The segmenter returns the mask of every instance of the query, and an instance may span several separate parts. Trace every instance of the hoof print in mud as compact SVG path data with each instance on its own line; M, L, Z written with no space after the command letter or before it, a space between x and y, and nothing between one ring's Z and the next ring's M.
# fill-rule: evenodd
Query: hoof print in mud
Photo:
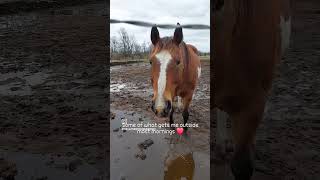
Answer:
M146 149L152 145L154 143L153 140L149 139L148 139L143 142L138 144L138 147L141 149Z
M146 158L146 154L142 151L140 152L135 154L135 157L138 159L145 160Z

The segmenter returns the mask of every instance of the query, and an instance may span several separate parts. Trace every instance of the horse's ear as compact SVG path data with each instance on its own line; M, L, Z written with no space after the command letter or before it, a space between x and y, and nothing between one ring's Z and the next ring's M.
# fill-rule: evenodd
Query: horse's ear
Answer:
M159 42L160 37L159 32L156 26L153 26L151 30L151 40L153 45L157 44L158 40Z
M182 42L183 38L183 36L182 27L177 27L175 30L173 39L176 44L178 45ZM181 24L177 23L178 26L181 26L179 25Z

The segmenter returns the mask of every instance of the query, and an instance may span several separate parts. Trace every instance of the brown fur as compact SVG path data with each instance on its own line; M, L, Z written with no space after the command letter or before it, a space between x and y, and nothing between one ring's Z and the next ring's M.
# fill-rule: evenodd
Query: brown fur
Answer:
M165 90L164 95L167 100L173 101L174 97L179 96L182 98L183 103L184 107L188 107L192 98L193 92L196 86L197 80L197 69L200 65L200 60L196 53L196 48L191 45L186 45L183 41L179 46L175 44L171 38L165 37L160 40L153 48L150 55L150 59L152 62L152 66L151 75L152 79L154 94L153 100L155 100L157 96L157 84L159 76L160 64L154 63L158 59L154 56L162 50L168 50L172 57L171 61L168 66L167 71L167 85ZM181 61L179 65L177 65L177 61Z
M173 122L173 115L174 111L173 102L176 96L180 96L182 100L183 111L182 114L185 125L189 118L189 108L198 79L198 69L200 66L200 60L197 54L197 50L194 46L185 44L183 41L183 33L181 27L177 27L174 32L174 36L170 37L160 38L158 29L154 26L151 30L151 41L154 46L150 54L150 61L152 65L151 72L151 78L154 94L151 108L156 115L162 117L169 117L171 125ZM165 65L165 76L161 77L166 79L164 86L164 90L163 94L158 94L158 81L162 65ZM159 53L166 58L171 58L169 59L158 59L157 54ZM187 126L183 128L187 131Z
M280 15L285 15L286 19L289 17L289 9L288 0L271 0L265 1L243 0L224 0L224 12L217 12L218 15L213 17L213 24L214 28L213 35L214 57L213 61L214 73L214 106L228 113L232 121L233 136L236 150L234 160L241 159L242 153L252 153L256 130L262 118L268 94L271 88L274 73L276 65L281 60L281 40L279 24L280 24ZM237 173L234 173L237 178L241 179ZM235 169L240 167L235 165Z

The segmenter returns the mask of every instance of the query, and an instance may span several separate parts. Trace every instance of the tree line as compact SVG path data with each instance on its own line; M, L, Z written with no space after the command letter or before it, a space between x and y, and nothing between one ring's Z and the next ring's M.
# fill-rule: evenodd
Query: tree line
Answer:
M147 58L151 48L151 44L149 43L144 42L140 44L135 39L134 35L129 35L129 34L124 28L120 28L120 29L117 36L114 36L110 38L110 51L111 59L121 60L122 59L131 59L138 58L140 59Z
M120 28L117 36L112 36L110 39L110 52L111 58L112 60L116 60L139 59L146 59L148 56L152 46L152 45L153 44L144 42L140 44L136 41L135 37L132 33L131 35L127 32L125 28ZM199 55L202 56L210 56L210 52L200 52L199 50Z

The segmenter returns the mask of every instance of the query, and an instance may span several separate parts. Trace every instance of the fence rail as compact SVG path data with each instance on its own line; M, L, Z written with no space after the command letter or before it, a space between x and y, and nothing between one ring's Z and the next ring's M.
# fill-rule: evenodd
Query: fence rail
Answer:
M158 24L142 21L128 20L124 20L110 19L110 23L112 24L121 23L129 24L138 26L147 27L157 26L158 28L169 29L180 27L187 29L197 29L201 30L210 29L210 27L209 25L197 24L190 24L182 25L164 24Z

